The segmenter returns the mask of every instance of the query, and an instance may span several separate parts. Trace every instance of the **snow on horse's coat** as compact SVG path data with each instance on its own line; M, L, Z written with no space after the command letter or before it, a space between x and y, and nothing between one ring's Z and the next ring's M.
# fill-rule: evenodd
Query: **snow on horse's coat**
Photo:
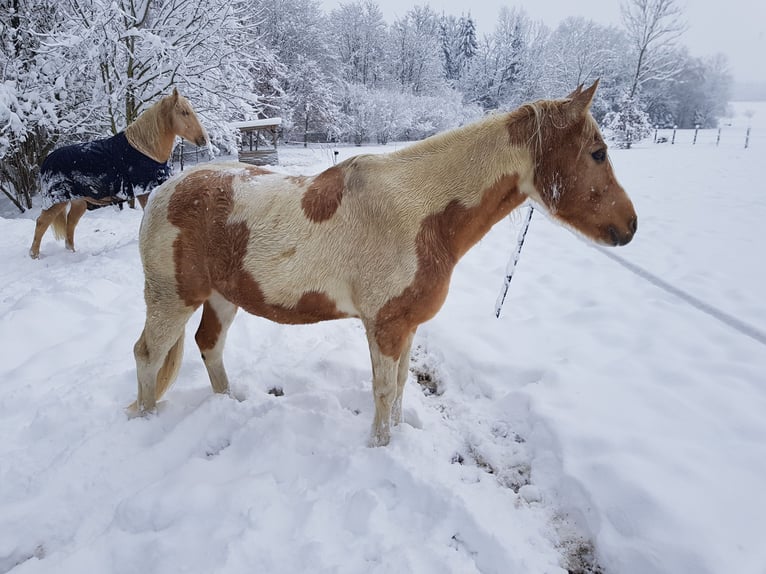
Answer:
M148 193L170 177L171 169L168 162L160 163L130 145L123 131L112 137L62 147L51 152L44 161L40 170L41 192L43 209L75 199L87 199L89 209L123 201Z
M138 383L138 412L150 411L176 377L183 351L184 324L201 304L204 310L196 338L215 392L228 391L228 379L221 359L226 333L238 308L283 324L307 323L346 317L360 317L366 331L371 354L375 411L371 444L388 444L391 424L400 422L402 393L408 373L410 347L417 326L435 315L447 296L452 270L462 255L497 222L529 198L541 204L554 217L599 242L617 246L629 242L636 230L637 218L631 202L614 177L604 143L588 110L597 84L586 90L579 88L566 99L537 102L428 139L388 155L357 155L313 177L289 176L242 164L205 164L167 182L155 191L142 223L139 242L145 274L146 324L135 348Z

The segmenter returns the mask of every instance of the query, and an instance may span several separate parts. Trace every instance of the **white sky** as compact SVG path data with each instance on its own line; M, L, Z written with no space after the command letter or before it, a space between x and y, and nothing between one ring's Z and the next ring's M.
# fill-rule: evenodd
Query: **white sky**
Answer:
M722 1L702 0L681 0L689 28L681 40L694 56L706 56L721 52L728 56L731 70L736 80L753 82L766 83L766 3L762 0L726 0ZM582 16L604 24L620 25L620 2L616 0L542 0L511 2L500 0L479 0L473 3L462 0L378 0L378 4L387 22L402 16L413 6L427 4L436 10L458 16L469 11L475 20L480 34L489 33L494 27L494 22L502 5L521 7L534 19L540 19L553 29L561 20L569 16ZM338 0L320 0L327 13L342 2Z

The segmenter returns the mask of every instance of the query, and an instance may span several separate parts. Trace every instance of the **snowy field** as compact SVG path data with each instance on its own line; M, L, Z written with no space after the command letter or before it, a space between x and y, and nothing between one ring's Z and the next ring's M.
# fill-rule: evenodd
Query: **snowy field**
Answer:
M405 423L396 429L388 448L366 447L373 412L368 351L361 325L352 319L307 326L280 326L241 312L230 331L225 356L236 399L213 395L192 337L198 316L189 323L182 373L155 417L129 420L123 410L136 396L132 347L143 326L142 272L136 243L141 211L106 208L87 213L78 229L78 253L69 253L47 233L39 262L27 257L37 211L0 217L0 573L207 573L624 574L766 574L766 345L756 337L766 332L764 130L755 130L749 149L730 141L679 145L645 143L612 155L617 175L637 205L640 228L632 244L610 252L752 328L755 338L695 308L536 213L500 319L493 310L522 217L500 223L458 265L446 305L415 337L412 375L404 397ZM282 172L312 174L332 164L331 149L281 149ZM340 160L361 150L341 147Z

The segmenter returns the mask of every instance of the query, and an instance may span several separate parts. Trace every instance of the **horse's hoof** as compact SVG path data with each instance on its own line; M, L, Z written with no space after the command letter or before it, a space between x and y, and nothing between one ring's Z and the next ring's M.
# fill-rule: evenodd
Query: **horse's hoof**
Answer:
M133 402L125 409L128 419L142 418L146 418L157 413L157 407L150 409L139 409L137 403L138 402Z
M390 441L390 432L376 432L374 430L368 442L368 447L378 447L387 446Z
M32 259L39 259L39 252L35 252L34 250L30 249L29 254Z

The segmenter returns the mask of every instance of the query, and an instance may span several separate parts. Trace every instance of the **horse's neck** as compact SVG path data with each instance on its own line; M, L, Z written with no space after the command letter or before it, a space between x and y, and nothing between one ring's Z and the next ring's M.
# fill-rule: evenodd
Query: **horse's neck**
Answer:
M165 163L170 159L176 135L164 124L162 119L155 109L150 109L140 115L126 130L126 136L131 146L147 156L160 163Z
M501 118L493 118L478 128L472 127L432 138L393 154L394 163L399 166L397 177L400 181L406 178L409 191L399 195L399 200L414 209L418 203L427 212L439 211L449 204L456 201L469 208L480 203L486 193L494 189L500 180L518 175L519 186L532 177L533 168L530 153L524 148L511 146L507 129Z

